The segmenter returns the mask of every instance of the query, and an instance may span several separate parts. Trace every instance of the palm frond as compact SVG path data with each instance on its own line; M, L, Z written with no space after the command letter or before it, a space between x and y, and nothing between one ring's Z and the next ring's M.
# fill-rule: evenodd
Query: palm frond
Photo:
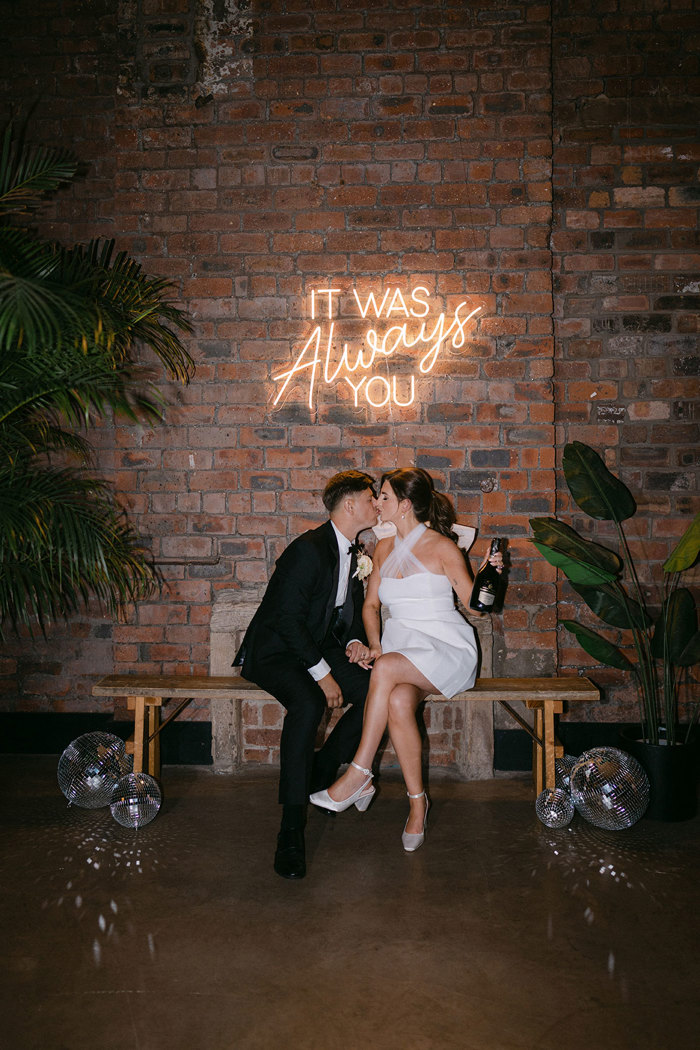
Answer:
M97 240L69 249L41 243L26 235L0 238L0 352L14 344L25 346L28 353L40 353L50 343L60 350L74 345L84 351L91 342L116 362L128 361L135 343L148 344L174 379L187 383L193 371L192 358L170 326L189 333L193 328L186 314L168 298L174 286L166 280L145 275L140 265L122 251L113 257L114 242Z
M42 457L49 458L55 453L81 463L87 463L92 460L94 453L93 447L87 439L77 432L53 425L43 418L35 420L22 420L22 425L15 426L10 423L0 428L0 463L5 466L21 469L21 465L27 458Z
M92 275L87 264L80 273L75 266L72 271L64 265L68 251L55 244L42 242L27 232L3 229L0 236L0 352L15 344L26 347L27 353L40 353L47 346L61 347L75 343L84 332L98 331L100 327L99 307L86 294L86 287Z
M56 264L56 255L54 247L49 243L40 240L31 232L19 226L0 226L0 273L7 275L11 274L23 277L44 277Z
M80 262L88 261L94 272L93 295L100 305L105 340L111 340L115 357L123 359L135 341L149 346L174 378L187 383L193 372L192 359L168 324L185 332L192 332L192 326L185 312L175 306L169 297L174 290L173 284L167 280L144 275L141 265L122 251L113 257L114 241L92 241L84 248L73 249L80 254Z
M87 354L75 353L64 358L48 355L44 359L23 357L20 347L0 357L0 427L10 426L16 429L28 426L35 430L41 418L51 426L59 427L66 422L75 427L86 427L93 416L103 415L108 408L133 422L143 418L153 421L162 418L163 400L156 387L146 378L138 367L130 365L115 368L94 350Z
M86 328L98 328L99 315L93 304L87 303L71 289L46 278L26 278L15 275L0 274L0 353L14 344L27 347L29 353L41 352L42 347L52 343L57 349L75 341L76 334Z
M4 567L0 582L0 623L32 625L35 620L43 628L47 621L66 617L95 595L101 603L114 612L154 592L160 579L149 554L111 495L105 481L70 470L35 469L18 476L0 468L0 558Z
M93 451L85 434L90 425L112 412L133 421L160 419L164 402L152 375L138 363L136 351L140 344L151 348L172 377L186 384L195 368L177 333L193 330L187 315L175 305L171 282L144 274L139 264L123 252L115 254L113 240L96 240L70 248L40 240L14 217L10 222L2 215L25 214L77 171L76 163L65 151L26 147L22 135L8 126L0 142L0 560L0 638L3 625L46 625L48 621L69 615L94 596L114 611L150 594L159 580L153 561L116 500L108 483L85 472Z
M41 204L46 194L56 190L61 184L69 181L75 176L78 165L70 153L65 149L26 145L22 132L17 133L12 122L5 126L2 136L2 147L0 155L0 214L31 209Z

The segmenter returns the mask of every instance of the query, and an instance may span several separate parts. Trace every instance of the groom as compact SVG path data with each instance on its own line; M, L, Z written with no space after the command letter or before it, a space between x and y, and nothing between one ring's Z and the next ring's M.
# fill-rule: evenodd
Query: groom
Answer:
M363 710L370 673L358 665L368 654L362 619L363 585L356 575L357 553L351 550L359 533L377 523L373 477L355 469L335 474L327 483L322 498L330 520L295 539L281 554L260 605L249 626L233 665L242 665L242 675L274 696L286 709L280 745L279 803L284 807L273 867L280 876L291 879L303 878L306 873L304 831L308 793L328 787L335 780L338 767L352 758L361 737ZM315 735L326 708L340 708L351 704L320 750L314 755Z

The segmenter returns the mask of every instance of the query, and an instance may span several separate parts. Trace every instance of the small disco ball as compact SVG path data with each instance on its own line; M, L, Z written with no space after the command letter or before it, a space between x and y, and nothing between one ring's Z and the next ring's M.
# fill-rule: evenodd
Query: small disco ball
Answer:
M570 777L571 771L578 760L576 757L566 754L561 757L555 759L555 786L570 791Z
M109 804L115 784L131 767L131 758L126 755L124 742L118 737L109 733L96 731L84 734L75 739L63 752L59 760L57 773L59 786L69 803L86 808L99 808Z
M649 780L644 770L633 756L614 747L596 747L582 754L571 771L570 780L572 797L576 808L586 820L595 826L609 830L621 830L632 826L642 817L647 808L649 800Z
M574 814L574 804L569 791L559 787L544 789L538 796L535 803L536 814L541 822L549 828L560 828L570 824Z
M162 799L160 787L155 779L148 774L140 772L126 774L117 783L113 790L110 805L112 815L116 821L124 827L137 829L151 822L156 816L160 808Z

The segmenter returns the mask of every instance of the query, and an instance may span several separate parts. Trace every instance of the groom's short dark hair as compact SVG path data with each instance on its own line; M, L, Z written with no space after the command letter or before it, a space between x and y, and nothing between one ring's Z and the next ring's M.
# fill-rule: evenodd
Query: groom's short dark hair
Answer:
M328 481L324 489L322 498L324 506L329 513L333 511L343 499L349 495L358 493L370 488L374 497L375 493L375 480L369 475L359 470L347 470L336 474Z

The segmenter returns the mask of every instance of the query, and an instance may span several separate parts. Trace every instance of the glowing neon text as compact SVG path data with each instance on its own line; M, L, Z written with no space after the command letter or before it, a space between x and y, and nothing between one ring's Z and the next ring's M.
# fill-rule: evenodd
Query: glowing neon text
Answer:
M361 395L371 407L380 408L392 401L398 406L409 406L415 399L415 372L399 377L370 374L375 362L410 351L418 356L418 371L427 375L434 367L443 348L449 345L457 351L465 346L467 324L480 312L481 307L470 308L467 301L459 302L450 319L442 311L434 321L428 319L430 291L419 285L408 294L397 288L388 287L380 299L371 291L363 301L355 288L352 292L361 320L374 324L373 318L390 322L380 332L377 327L366 327L359 349L351 351L346 341L339 356L335 350L336 324L333 317L342 290L337 288L317 288L310 291L311 319L318 322L290 368L271 377L281 384L273 403L278 404L292 380L303 377L308 383L308 404L313 409L316 383L322 380L327 386L343 380L351 387L356 408Z

